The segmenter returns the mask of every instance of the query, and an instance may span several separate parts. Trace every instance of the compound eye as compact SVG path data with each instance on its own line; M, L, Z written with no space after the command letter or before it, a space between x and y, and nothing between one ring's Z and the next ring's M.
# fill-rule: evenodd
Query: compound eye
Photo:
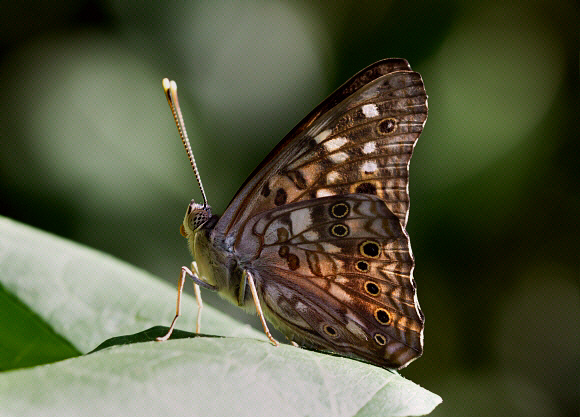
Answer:
M210 215L207 211L203 210L197 210L192 213L191 212L190 221L190 226L192 230L196 230L199 228L209 220Z
M188 207L185 218L183 223L185 228L191 231L195 231L205 224L211 217L211 206L204 206L200 204L197 204L192 201L192 203Z

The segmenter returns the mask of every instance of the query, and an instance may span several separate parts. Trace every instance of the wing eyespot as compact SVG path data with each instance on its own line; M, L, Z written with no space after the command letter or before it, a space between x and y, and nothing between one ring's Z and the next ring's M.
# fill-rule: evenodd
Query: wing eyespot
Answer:
M350 211L350 207L347 203L343 202L338 202L340 203L333 204L330 208L330 215L334 218L343 218L348 215Z
M375 241L369 240L367 240L360 244L359 248L361 255L362 255L369 258L379 258L381 254L381 248L379 243Z
M377 321L378 322L382 325L389 325L391 321L391 317L390 315L385 309L381 308L377 308L374 313L374 316Z
M336 329L333 327L327 324L326 323L323 327L323 331L329 336L334 338L338 337L338 333Z
M380 293L380 288L375 282L371 281L367 281L364 286L366 292L372 296L378 296Z
M370 265L367 261L361 260L360 260L355 263L355 267L358 271L363 272L368 272L370 269Z
M379 333L378 333L374 335L374 339L375 341L378 345L382 346L386 345L387 341L386 337L383 335Z
M330 228L330 234L333 236L342 238L348 236L349 232L350 232L348 226L340 223L339 223L332 225Z

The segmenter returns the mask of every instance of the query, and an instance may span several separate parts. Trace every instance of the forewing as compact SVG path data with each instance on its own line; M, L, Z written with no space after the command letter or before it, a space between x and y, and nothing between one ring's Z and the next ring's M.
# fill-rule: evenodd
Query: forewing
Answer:
M322 103L295 128L286 137L251 175L235 196L216 227L216 233L235 236L244 226L246 221L258 213L287 204L332 195L356 193L376 195L383 200L405 227L407 219L409 202L408 191L408 166L415 143L421 132L427 117L427 98L421 76L411 70L407 62L401 59L388 59L374 64L353 77Z

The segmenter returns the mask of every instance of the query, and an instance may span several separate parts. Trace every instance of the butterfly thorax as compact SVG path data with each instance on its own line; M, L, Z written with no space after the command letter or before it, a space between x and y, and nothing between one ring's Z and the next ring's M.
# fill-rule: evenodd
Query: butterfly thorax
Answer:
M234 253L227 246L224 240L219 238L213 230L219 219L218 215L212 215L210 219L200 227L187 236L190 250L196 262L196 273L201 280L214 287L221 296L236 305L239 305L239 294L243 271L240 267Z

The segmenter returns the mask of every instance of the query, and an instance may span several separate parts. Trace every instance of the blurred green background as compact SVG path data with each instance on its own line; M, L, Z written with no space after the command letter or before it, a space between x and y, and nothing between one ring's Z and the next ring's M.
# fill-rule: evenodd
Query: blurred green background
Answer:
M415 272L421 305L426 315L425 355L401 373L444 398L434 416L578 416L580 317L578 216L580 212L578 152L578 3L571 1L402 2L349 0L326 2L289 1L147 2L45 0L1 3L0 29L0 213L117 256L176 284L180 268L191 260L179 227L190 199L200 197L160 85L163 76L177 80L186 121L208 197L216 213L221 213L245 178L282 137L321 100L360 69L384 57L404 57L423 77L429 97L429 117L411 163L411 207L408 228L417 264ZM259 321L204 290L205 301L259 328ZM171 317L159 317L159 324L168 324Z

